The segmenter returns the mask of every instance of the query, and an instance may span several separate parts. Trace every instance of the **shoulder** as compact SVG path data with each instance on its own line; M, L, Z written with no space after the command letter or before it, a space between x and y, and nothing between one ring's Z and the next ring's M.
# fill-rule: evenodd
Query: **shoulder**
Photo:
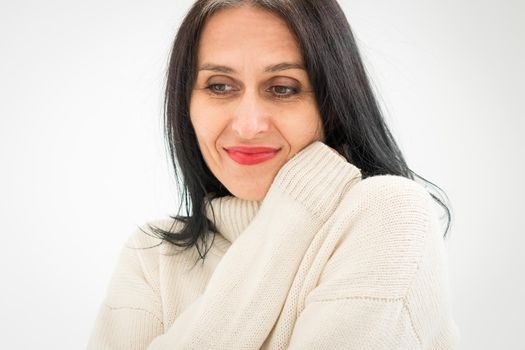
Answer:
M352 212L359 213L361 220L369 220L370 224L377 223L404 224L411 225L413 234L422 233L434 218L436 214L435 211L435 205L430 194L422 185L411 179L395 175L380 175L363 179L351 187L342 198L339 215L346 216Z
M363 179L352 187L344 196L339 208L341 216L367 227L362 232L371 238L376 235L378 239L391 240L398 238L405 242L409 241L415 244L423 241L428 233L429 227L435 218L434 204L431 195L422 185L411 179L394 175L380 175Z
M106 304L113 308L123 308L133 304L133 307L145 309L157 315L161 314L158 299L160 294L159 267L159 256L162 241L150 234L151 231L148 226L149 223L166 227L168 220L155 220L136 227L127 237L124 243L121 247L117 263L114 269L105 301ZM153 304L144 303L148 300L158 300Z
M397 204L412 204L427 207L427 209L431 209L432 198L426 189L419 183L414 180L404 177L396 175L378 175L363 179L354 185L348 192L346 197L358 198L364 202L378 204L387 201L395 201L387 203L391 206Z
M153 278L157 271L158 271L160 256L164 254L171 249L170 244L162 239L154 231L159 229L170 232L178 232L181 228L183 223L177 220L170 218L160 218L144 222L137 226L128 236L122 248L121 255L121 260L127 261L127 264L121 264L129 269L134 269L137 273L141 272L145 275L146 279Z
M424 187L411 179L392 175L379 175L362 180L347 191L333 217L333 230L340 230L340 239L325 269L323 278L329 284L332 291L338 290L347 296L383 298L398 298L405 294L419 267L425 253L425 245L431 235L436 235L435 226L431 224L434 217L431 197ZM331 284L344 285L343 289L334 288Z

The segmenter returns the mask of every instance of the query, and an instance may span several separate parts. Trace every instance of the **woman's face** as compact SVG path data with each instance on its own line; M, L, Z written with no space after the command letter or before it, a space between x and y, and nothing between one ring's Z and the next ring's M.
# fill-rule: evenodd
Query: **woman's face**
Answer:
M190 101L190 116L202 154L210 170L216 177L234 196L249 200L263 200L279 169L298 152L316 140L325 141L320 116L311 84L308 77L299 45L283 20L274 14L249 6L243 6L238 8L222 10L211 16L203 28L198 49L197 78ZM233 151L231 147L248 147ZM258 149L249 147L265 147L270 149Z

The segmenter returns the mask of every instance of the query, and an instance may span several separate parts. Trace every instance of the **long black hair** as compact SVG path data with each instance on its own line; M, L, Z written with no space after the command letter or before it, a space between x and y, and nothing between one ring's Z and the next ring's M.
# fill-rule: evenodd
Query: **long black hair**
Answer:
M326 136L325 143L336 150L361 171L363 179L371 176L388 174L402 176L413 180L420 179L433 198L446 212L447 224L444 234L445 238L451 224L451 213L445 193L437 186L418 175L410 169L386 124L372 90L350 27L345 15L336 0L197 0L185 17L177 33L170 55L164 105L164 123L166 143L181 198L178 214L172 218L184 223L181 229L176 232L149 225L149 227L156 236L179 247L189 248L195 245L203 261L208 250L208 232L218 233L216 227L205 215L205 198L232 195L209 170L199 149L196 136L189 115L189 103L196 76L197 54L201 32L207 19L217 11L247 4L275 13L285 20L298 41L303 55L305 66L314 90ZM185 214L181 215L182 205L185 209Z

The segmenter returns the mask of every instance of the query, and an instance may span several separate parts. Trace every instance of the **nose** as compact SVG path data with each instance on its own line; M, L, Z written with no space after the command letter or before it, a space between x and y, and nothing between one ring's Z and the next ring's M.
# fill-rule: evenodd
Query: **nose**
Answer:
M263 99L258 95L256 91L250 91L246 90L239 99L239 103L235 109L232 121L232 128L238 135L241 139L252 139L263 133L268 131L270 126L270 118L269 111L265 108Z

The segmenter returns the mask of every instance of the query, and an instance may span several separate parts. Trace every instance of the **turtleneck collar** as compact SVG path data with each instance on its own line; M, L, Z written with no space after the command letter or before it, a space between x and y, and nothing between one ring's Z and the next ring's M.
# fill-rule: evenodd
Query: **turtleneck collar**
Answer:
M220 233L232 244L241 234L246 228L257 213L261 205L262 201L256 201L246 200L233 196L227 196L223 197L215 198L209 201L210 205L205 205L207 218L215 224Z

